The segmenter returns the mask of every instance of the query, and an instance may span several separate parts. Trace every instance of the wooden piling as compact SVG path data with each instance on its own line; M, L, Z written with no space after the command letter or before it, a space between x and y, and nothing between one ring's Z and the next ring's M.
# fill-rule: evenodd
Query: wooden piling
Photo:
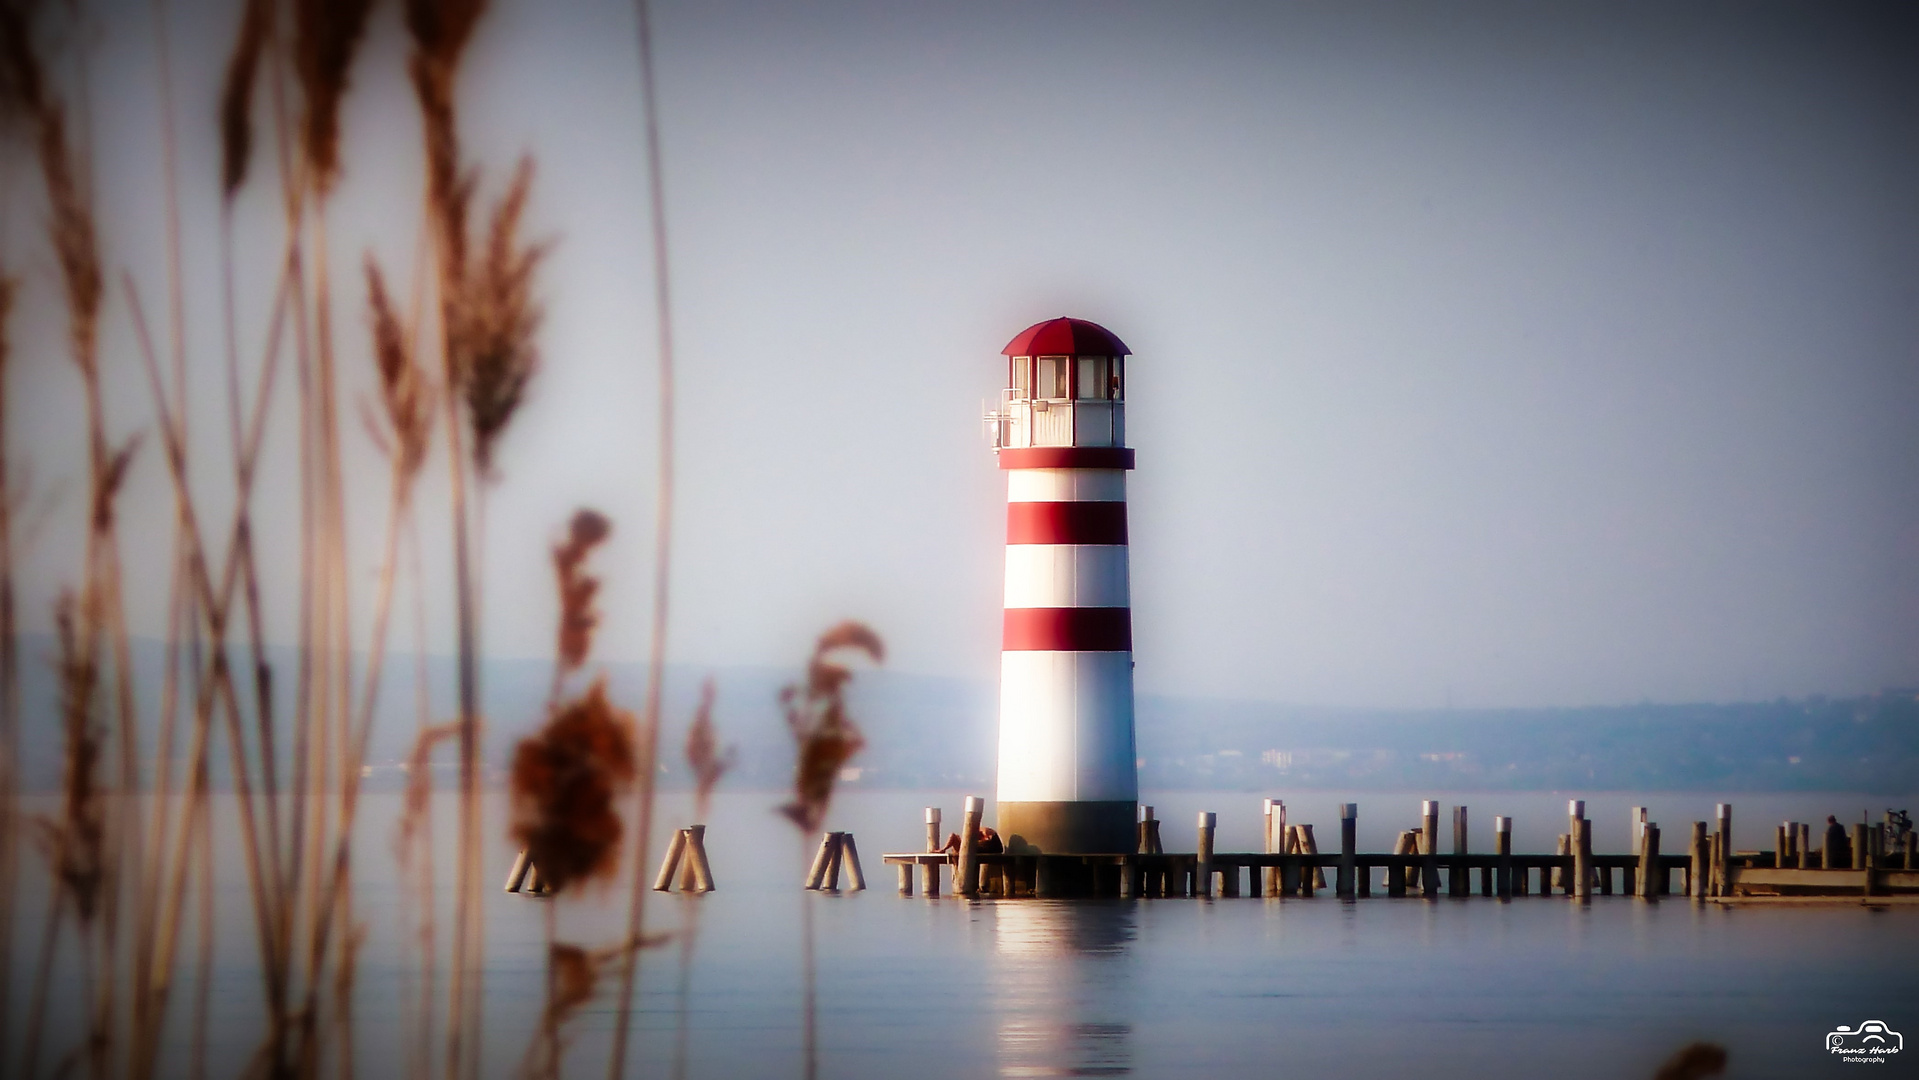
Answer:
M1428 898L1436 898L1439 891L1437 856L1438 830L1438 801L1422 800L1422 822L1420 852L1423 858L1420 876L1420 887L1422 895Z
M1356 876L1357 836L1357 803L1346 803L1341 805L1340 835L1341 839L1340 860L1336 874L1336 895L1342 899L1355 899L1357 895Z
M519 853L509 873L504 886L506 893L516 893L520 892L531 865L529 852L523 848Z
M823 891L839 892L840 887L840 879L843 867L845 832L835 832L830 834L830 846L829 859L822 887Z
M843 834L841 846L844 854L844 861L847 868L849 881L849 891L864 891L867 886L853 834L849 832ZM704 826L694 826L703 831Z
M1591 837L1591 820L1582 816L1578 821L1575 841L1573 845L1574 869L1577 897L1583 901L1590 901L1594 878Z
M976 897L978 893L979 865L977 855L977 837L983 812L984 800L976 796L967 796L965 801L958 854L958 864L955 875L954 891L958 895L968 898Z
M1550 895L1555 892L1566 894L1572 893L1570 868L1562 862L1556 862L1549 875L1542 872L1541 891L1543 895ZM1556 844L1555 855L1561 860L1568 859L1571 851L1571 838L1569 834L1559 834Z
M1696 900L1702 901L1710 895L1710 869L1711 843L1707 823L1703 821L1693 822L1688 852L1689 857L1687 893Z
M1873 892L1873 876L1872 872L1874 861L1867 826L1863 821L1851 824L1852 868L1860 872L1862 877L1862 895L1870 896Z
M834 846L833 835L830 831L822 834L822 839L813 861L809 869L804 888L808 890L817 890L822 886ZM656 888L660 887L656 882Z
M1448 896L1463 897L1470 895L1470 874L1465 865L1464 856L1468 855L1467 806L1456 806L1452 808L1453 855L1459 857L1448 873Z
M938 807L925 807L924 812L924 821L926 828L926 835L927 845L925 850L930 853L942 850L944 843L941 835L942 809Z
M1275 852L1273 825L1273 817L1275 810L1275 800L1267 798L1263 800L1263 823L1262 840L1264 853L1271 854ZM1256 895L1271 896L1275 895L1276 885L1276 868L1269 866L1261 866L1256 874Z
M1300 878L1303 894L1310 897L1316 890L1328 888L1323 868L1317 865L1316 861L1303 860ZM1297 849L1301 855L1314 856L1319 855L1313 826L1309 823L1293 826L1297 834Z
M1387 868L1387 884L1388 896L1394 898L1405 897L1407 889L1406 865L1396 858ZM1395 844L1393 856L1414 855L1416 846L1416 833L1408 831L1401 833Z
M1796 858L1796 867L1803 869L1812 869L1813 857L1811 842L1811 823L1799 823L1797 827Z
M1648 808L1641 806L1631 807L1630 845L1628 851L1636 853L1639 848L1640 840L1643 829L1648 819Z
M1509 899L1514 895L1511 856L1511 818L1507 816L1495 816L1495 853L1498 858L1495 876L1495 891L1501 899Z
M1714 895L1729 895L1730 866L1734 846L1732 832L1732 807L1730 803L1718 803L1715 808L1716 812L1718 842L1713 870L1714 880Z
M925 896L930 899L939 896L941 885L940 885L943 863L935 862L928 862L920 864L920 878L922 890Z
M1664 890L1658 881L1664 874L1659 862L1659 829L1656 823L1649 822L1643 831L1638 872L1639 897L1651 900Z
M676 831L665 854L653 887L655 891L665 892L670 890L677 870L684 856L688 840L687 830L682 829ZM808 888L814 887L809 880Z
M1195 896L1208 897L1213 896L1212 867L1217 816L1215 812L1201 811L1197 815L1198 841L1198 851L1193 892Z

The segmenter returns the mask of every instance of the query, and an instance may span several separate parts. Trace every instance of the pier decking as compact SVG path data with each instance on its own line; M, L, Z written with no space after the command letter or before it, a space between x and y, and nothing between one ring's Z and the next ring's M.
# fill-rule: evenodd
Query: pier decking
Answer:
M1649 822L1640 827L1640 851L1630 855L1591 852L1590 821L1583 817L1583 803L1576 800L1555 854L1512 854L1509 819L1497 819L1495 852L1468 852L1465 807L1454 808L1454 852L1438 853L1436 803L1425 803L1423 828L1405 832L1395 853L1367 853L1356 850L1356 805L1347 803L1341 824L1341 851L1316 852L1310 826L1280 827L1286 851L1214 852L1214 814L1201 814L1194 853L1164 852L1150 806L1139 832L1139 851L1127 854L980 853L964 842L960 850L884 854L883 859L898 870L900 895L939 895L944 868L951 868L953 889L963 895L1002 898L1312 897L1324 893L1351 901L1375 897L1489 897L1626 895L1650 898L1675 895L1700 899L1757 896L1880 897L1919 893L1913 834L1906 833L1897 851L1877 851L1866 825L1853 826L1850 851L1864 852L1861 868L1820 868L1822 854L1795 842L1806 830L1782 825L1778 835L1792 838L1778 850L1726 850L1731 823L1731 805L1720 804L1716 830L1694 822L1685 854L1661 853L1659 826ZM937 811L928 811L929 847L937 842ZM969 806L967 829L979 823Z

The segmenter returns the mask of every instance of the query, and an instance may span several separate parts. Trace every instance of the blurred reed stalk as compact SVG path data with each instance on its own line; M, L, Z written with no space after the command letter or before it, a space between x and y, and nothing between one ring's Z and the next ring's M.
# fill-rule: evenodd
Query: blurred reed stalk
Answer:
M667 640L675 471L675 363L671 313L671 290L656 85L648 0L635 0L638 60L641 85L653 260L655 318L657 330L658 425L653 582L646 693L638 740L639 783L635 806L635 848L628 906L627 939L636 943L643 933L654 804L661 703ZM639 967L639 951L635 948L627 950L621 969L613 1047L608 1066L608 1080L623 1080L634 994Z
M709 678L703 682L700 699L685 742L685 757L695 780L692 823L706 823L712 793L720 779L735 761L736 751L732 746L721 752L712 715L716 692L713 680ZM689 890L681 889L681 919L678 982L676 996L676 1028L673 1070L674 1080L684 1080L689 1062L689 1011L692 962L699 931L700 896Z
M411 69L427 147L426 233L433 241L404 318L370 253L364 266L376 396L361 417L389 461L386 528L366 637L366 671L354 672L342 395L327 210L341 171L339 113L372 0L245 0L219 98L221 291L232 509L217 525L201 513L190 478L189 358L166 0L155 0L166 254L166 347L153 335L132 273L119 275L174 507L163 677L154 730L145 733L134 698L115 507L140 442L108 431L100 347L107 278L92 208L84 106L70 115L43 43L90 41L91 17L77 6L0 0L0 121L39 168L49 245L67 312L66 347L81 381L87 450L84 548L77 585L62 591L56 615L64 763L59 812L32 823L52 880L23 1033L14 1031L10 978L0 978L0 1072L36 1076L60 960L75 966L79 993L60 1008L83 1018L84 1038L54 1060L57 1071L146 1078L178 1067L160 1060L187 921L197 922L190 1071L205 1073L215 930L211 755L225 740L267 1021L248 1075L304 1077L355 1072L352 1009L360 928L353 913L353 839L363 766L379 704L403 539L411 538L416 653L427 638L414 499L440 415L449 445L459 646L459 718L448 726L429 723L423 655L417 667L419 728L398 851L423 907L421 1031L433 1030L434 893L427 757L444 737L460 740L460 825L446 1069L450 1080L478 1075L480 1033L478 580L469 558L466 480L495 478L497 447L538 365L533 279L547 249L519 238L534 168L522 160L481 237L469 236L467 213L478 178L460 165L453 91L461 54L484 7L478 0L407 0ZM300 479L298 666L286 727L278 713L259 578L251 503L284 353L291 351ZM18 855L26 833L20 807L20 706L14 581L18 501L6 423L13 280L0 272L0 970L11 976ZM257 368L243 373L236 307L234 214L253 161L255 95L265 90L281 214L277 272ZM85 102L85 47L72 47L74 99ZM418 1045L414 1074L433 1070L431 1044ZM426 332L429 293L437 302L437 336ZM154 753L152 787L143 786L142 758ZM439 380L419 357L437 348Z
M13 1019L11 989L14 967L14 895L18 878L20 819L20 694L14 582L14 512L17 496L13 480L9 429L10 325L18 282L0 264L0 971L8 974L0 980L0 1067L12 1060L10 1037Z
M797 827L801 838L800 857L804 865L809 842L825 821L836 780L845 763L864 746L864 738L845 707L844 692L854 673L840 659L850 653L864 654L875 665L884 661L884 642L866 625L848 619L830 628L819 636L807 665L804 682L784 687L779 697L797 750L793 801L780 810ZM812 892L801 892L804 1049L804 1075L810 1080L818 1077L816 965Z
M67 310L68 352L82 384L87 438L87 525L79 592L60 611L67 696L62 708L67 735L67 797L61 818L40 822L40 842L54 869L57 894L43 937L43 956L51 959L65 905L73 906L81 950L88 1037L81 1056L96 1076L109 1066L121 980L116 977L124 867L139 864L144 835L135 799L114 799L112 818L98 769L110 746L117 766L117 791L128 796L138 790L139 745L121 593L121 565L113 506L138 440L115 446L106 423L99 366L99 330L104 288L87 161L69 135L67 106L54 86L35 42L38 9L20 0L0 2L0 112L22 123L32 144L47 202L47 232ZM46 979L38 979L28 1034L28 1066L37 1054L40 1018L45 1016ZM74 51L78 82L86 81L84 50ZM109 719L104 733L95 728L96 711ZM95 700L103 682L110 699ZM84 109L78 126L87 130Z
M617 811L618 798L635 780L634 717L610 704L603 674L576 698L564 698L565 685L586 663L600 615L594 606L600 581L586 571L586 560L607 538L611 525L598 513L583 509L572 518L566 538L553 547L553 560L559 604L554 673L543 727L517 744L512 766L513 837L521 844L541 882L547 904L544 923L547 951L546 1000L539 1029L520 1067L528 1078L556 1078L561 1075L567 1021L590 999L604 967L647 943L631 941L594 951L557 941L557 903L580 885L615 873L624 829Z

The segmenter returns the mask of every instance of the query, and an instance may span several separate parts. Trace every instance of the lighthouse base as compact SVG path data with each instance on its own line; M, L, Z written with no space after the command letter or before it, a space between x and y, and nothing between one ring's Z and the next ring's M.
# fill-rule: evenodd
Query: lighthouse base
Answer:
M1137 848L1137 801L1062 801L998 802L998 830L1010 853L1085 854L1132 854Z

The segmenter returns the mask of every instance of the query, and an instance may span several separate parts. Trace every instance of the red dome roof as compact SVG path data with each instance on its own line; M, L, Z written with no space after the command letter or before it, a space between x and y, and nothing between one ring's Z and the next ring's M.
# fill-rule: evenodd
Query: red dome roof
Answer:
M1109 356L1130 355L1130 349L1108 330L1090 321L1061 317L1037 323L1017 335L1003 350L1003 354L1009 356L1059 355L1092 355Z

